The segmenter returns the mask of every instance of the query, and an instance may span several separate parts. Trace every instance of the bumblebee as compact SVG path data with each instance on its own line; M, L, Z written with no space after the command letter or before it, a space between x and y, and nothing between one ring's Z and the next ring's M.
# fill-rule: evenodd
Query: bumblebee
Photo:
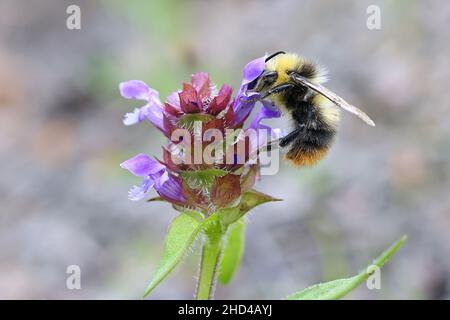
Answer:
M339 121L339 110L335 106L339 107L356 115L371 126L375 126L374 122L363 112L320 84L326 81L326 72L322 67L295 54L280 51L267 57L265 69L258 78L248 85L248 90L260 93L260 99L268 98L281 108L283 114L291 117L293 125L293 130L282 138L276 141L279 147L288 147L286 158L298 166L313 166L326 155L334 139ZM267 149L273 148L274 143L270 144Z

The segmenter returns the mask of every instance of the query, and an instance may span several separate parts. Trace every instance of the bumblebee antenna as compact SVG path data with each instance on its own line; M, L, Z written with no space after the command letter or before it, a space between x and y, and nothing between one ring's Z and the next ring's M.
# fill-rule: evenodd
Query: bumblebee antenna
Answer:
M265 59L265 63L266 62L270 60L276 56L280 54L285 54L287 53L283 51L279 51L275 53L273 54L272 54Z

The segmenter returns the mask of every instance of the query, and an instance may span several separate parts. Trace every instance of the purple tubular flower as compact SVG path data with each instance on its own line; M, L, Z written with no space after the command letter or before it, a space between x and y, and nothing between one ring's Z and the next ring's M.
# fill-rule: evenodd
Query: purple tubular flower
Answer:
M173 106L179 110L181 110L180 104L180 100L178 92L172 92L172 93L168 95L166 99L167 103Z
M141 153L127 160L120 164L121 167L128 170L133 174L141 177L160 172L160 171L165 170L165 166L147 156L147 155Z
M247 85L261 75L261 74L265 68L265 60L267 56L265 54L265 56L255 59L251 61L244 67L243 74L243 79L241 83L241 86Z
M148 87L147 84L139 80L132 80L120 83L119 88L122 96L127 99L135 99L148 101L146 105L140 108L135 108L133 112L126 114L124 118L123 123L128 126L141 122L146 118L161 131L165 132L163 121L163 106L160 100L158 91Z
M273 135L271 128L260 123L264 119L277 118L281 116L281 113L278 107L272 102L268 100L259 100L260 94L256 92L247 92L248 84L258 78L265 69L265 62L266 56L264 56L251 61L244 67L243 74L243 79L233 107L236 114L236 122L240 123L246 119L253 108L255 107L256 101L262 102L262 107L253 120L250 126L251 129L267 129L268 136ZM265 138L260 137L257 142L252 140L252 152L254 148L258 148L267 142Z
M183 194L182 181L177 177L175 177L165 172L166 177L162 177L157 181L155 185L155 189L161 197L167 201L174 203L180 204L184 204L186 202L186 198Z
M121 167L128 170L135 175L144 178L141 186L133 186L129 193L129 199L135 201L139 200L145 197L150 190L153 186L160 196L169 201L181 203L185 201L185 199L182 193L182 189L180 181L169 175L166 166L151 158L144 154L139 154L119 164Z
M247 92L247 88L249 83L256 79L263 71L265 67L265 60L266 56L261 57L251 61L244 67L243 74L243 79L241 83L240 88L234 102L233 107L234 111L236 115L236 123L240 123L244 121L247 117L253 108L260 93L252 92Z
M233 90L229 85L223 84L218 91L207 73L201 72L193 74L189 83L183 83L182 88L167 96L164 104L160 101L158 92L141 81L133 80L121 83L119 87L121 95L127 99L137 99L147 101L146 105L133 111L125 116L124 125L130 125L141 122L146 118L161 131L169 140L169 148L164 148L163 161L155 160L144 154L139 154L122 163L121 167L128 170L133 174L143 179L141 186L134 186L129 192L129 199L139 200L147 196L152 188L167 202L186 208L192 208L208 213L212 206L219 208L233 205L240 196L255 184L259 163L248 164L251 153L268 141L268 137L273 138L273 131L267 125L261 124L261 120L279 117L281 113L273 103L267 100L261 100L260 93L248 91L248 85L260 76L265 68L265 56L249 62L243 70L243 78L238 93L233 100L232 96ZM211 163L204 162L198 163L192 162L192 157L182 149L190 150L197 147L200 154L204 155L209 143L194 144L196 137L207 137L210 129L214 129L226 136L227 129L241 129L258 101L263 105L249 126L243 130L251 135L240 140L242 148L237 148L233 145L224 144L224 153ZM172 133L179 129L184 130L183 143L178 140L172 141ZM195 121L200 121L202 125L194 130ZM211 172L221 173L204 179ZM260 134L257 129L268 129ZM245 165L246 170L239 170Z
M265 119L278 118L281 116L281 112L279 108L272 102L267 100L262 100L261 102L263 106L256 116L254 118L250 126L250 128L255 129L267 129L271 132L271 128L268 126L261 124L261 121Z
M260 111L256 115L250 125L249 129L258 130L267 130L267 134L263 134L259 131L257 136L251 136L251 152L253 152L267 143L271 140L279 139L279 132L274 130L270 127L261 123L262 120L266 119L277 118L281 116L281 112L279 108L270 101L266 100L261 100L262 106Z

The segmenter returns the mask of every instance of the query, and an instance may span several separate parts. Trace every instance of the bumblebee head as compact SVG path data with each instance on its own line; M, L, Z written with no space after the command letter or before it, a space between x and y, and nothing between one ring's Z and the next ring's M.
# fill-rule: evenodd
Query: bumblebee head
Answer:
M269 56L265 59L266 65L266 67L264 71L254 80L252 82L248 84L248 90L254 91L257 92L261 92L265 91L269 89L277 82L278 78L278 72L274 69L268 69L267 66L267 62L279 55L284 54L286 53L283 51L279 51Z
M324 82L326 72L317 65L296 54L280 51L267 57L266 60L266 65L265 69L259 77L249 84L248 89L257 92L264 92L268 90L272 87L287 83L292 83L291 74L294 72L309 79L314 82L319 83Z
M271 55L265 59L265 70L255 80L248 84L248 90L260 93L258 99L261 100L268 97L280 106L286 107L286 94L290 95L294 94L299 98L304 99L309 89L315 101L315 105L324 106L326 104L332 104L356 115L371 126L375 126L374 122L362 111L350 104L330 90L320 84L327 81L326 70L315 63L307 60L297 54L287 53L281 51Z
M276 86L285 83L292 83L291 74L296 73L308 79L314 83L322 83L327 81L327 73L326 69L313 62L308 60L303 57L293 53L286 53L281 51L267 57L265 71L255 81L255 91L259 91L258 85L262 87L269 85Z
M277 80L273 85L278 85L284 83L290 82L291 79L290 74L293 72L297 72L301 66L305 64L305 60L301 57L296 54L288 53L284 53L286 54L277 55L266 61L266 69L268 73L276 72L277 76Z

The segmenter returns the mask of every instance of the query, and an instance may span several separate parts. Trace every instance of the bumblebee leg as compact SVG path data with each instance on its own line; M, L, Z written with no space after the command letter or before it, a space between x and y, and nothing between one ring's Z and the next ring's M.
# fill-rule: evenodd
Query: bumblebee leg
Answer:
M303 129L304 127L304 125L302 125L291 132L282 138L280 140L279 145L280 147L284 147L290 144L298 135Z
M276 139L268 142L268 143L258 150L259 151L270 151L275 148L279 148L277 147L283 148L292 143L295 139L301 132L304 128L304 124L302 124L302 125L288 134L281 138Z
M284 83L286 84L281 84L272 88L266 92L266 93L261 96L261 99L264 99L273 94L276 94L286 90L290 89L294 87L294 85L289 83Z
M282 148L288 145L295 139L298 134L300 134L304 127L304 123L302 125L288 134L281 138L268 142L266 146L265 145L265 150L269 151L273 149L271 148L278 147L282 147Z

